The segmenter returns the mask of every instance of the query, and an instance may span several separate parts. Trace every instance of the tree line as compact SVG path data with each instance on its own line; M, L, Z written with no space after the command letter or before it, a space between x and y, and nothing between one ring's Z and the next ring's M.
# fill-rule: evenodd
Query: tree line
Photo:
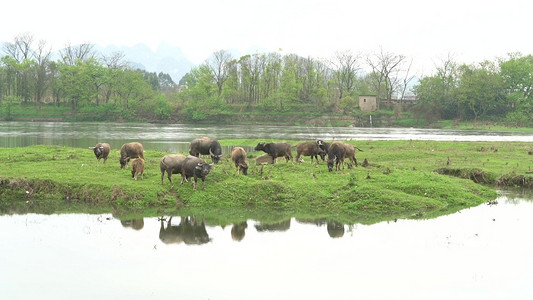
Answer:
M23 105L40 104L51 104L57 106L69 106L73 112L84 111L97 118L102 115L107 115L111 118L118 117L128 120L132 119L137 115L145 115L150 118L168 118L171 112L165 93L176 89L177 85L173 81L170 75L162 73L157 74L148 72L131 67L120 52L104 55L97 53L92 44L84 44L73 46L67 45L55 55L44 41L35 42L33 36L29 34L24 34L16 37L12 43L4 43L2 49L5 55L0 58L0 101L10 103L15 102Z
M183 103L195 103L184 110L191 119L203 119L220 114L227 110L233 110L278 113L301 111L320 113L340 113L351 114L356 111L358 96L364 94L379 95L380 99L403 98L408 92L407 88L413 77L410 73L411 62L403 55L386 52L382 50L378 53L366 56L348 51L336 52L331 59L319 59L292 54L268 53L245 55L235 60L228 51L221 50L214 53L203 63L184 76L179 83L183 88L178 97ZM371 69L370 73L363 71L368 65Z
M417 104L409 108L411 115L428 123L443 119L460 121L495 120L518 126L532 124L533 56L516 53L491 61L469 64L459 64L450 56L440 61L432 75L421 77L411 90L415 76L411 73L412 60L405 56L383 50L365 55L348 51L337 51L331 58L321 59L281 53L258 53L235 58L226 50L216 51L203 63L193 68L176 85L168 74L148 72L133 68L126 62L122 53L104 55L96 53L92 44L66 45L52 60L52 52L43 41L35 42L32 35L24 34L16 37L12 43L4 43L2 49L5 55L0 59L0 102L19 102L23 104L49 103L58 106L68 106L72 112L92 112L94 116L115 119L134 120L215 121L239 113L273 114L301 112L312 114L335 114L358 115L357 100L359 95L377 95L380 100L397 99L400 103L408 94L414 94L418 100Z
M484 61L472 64L459 64L454 61L453 57L449 56L441 61L433 75L422 78L415 87L414 91L419 100L417 105L412 109L415 114L430 121L443 119L452 120L488 120L499 121L512 126L533 126L532 114L533 110L533 56L519 53L511 53L503 58L499 58L495 61Z

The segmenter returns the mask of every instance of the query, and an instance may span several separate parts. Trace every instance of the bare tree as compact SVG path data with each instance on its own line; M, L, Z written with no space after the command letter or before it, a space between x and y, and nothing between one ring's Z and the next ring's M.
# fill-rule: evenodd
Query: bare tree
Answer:
M108 72L111 78L101 78L103 79L96 82L95 86L98 91L101 85L104 85L104 99L105 103L108 103L113 93L116 83L115 78L118 73L115 71L122 70L128 68L128 62L124 60L125 54L120 51L111 53L110 55L101 55L101 62L112 72ZM99 105L99 100L97 96L96 100L96 104Z
M35 99L37 102L41 102L43 97L46 90L50 60L51 53L51 49L47 47L46 41L40 40L36 49L33 53L34 59L36 63L36 67L35 77L36 81L35 88Z
M410 71L412 64L413 61L412 58L406 70L403 78L403 82L401 86L400 97L400 103L403 101L409 84L414 77L415 76L410 75Z
M28 33L24 33L15 37L13 43L4 43L4 52L20 63L26 59L30 58L32 54L32 50L31 48L34 41L34 36Z
M220 50L213 53L211 57L206 61L206 64L209 68L215 79L218 89L218 95L221 95L223 86L229 75L228 69L228 65L231 61L232 57L230 53L224 50Z
M340 52L335 52L333 59L330 60L329 63L334 73L334 77L339 89L339 99L341 99L347 94L349 95L354 89L357 73L360 69L360 55L354 54L350 51L344 51Z
M115 70L122 69L126 69L128 66L128 62L124 60L125 56L125 54L119 50L108 55L102 55L101 58L101 62L110 69Z
M379 54L372 55L368 56L367 61L368 65L372 68L373 73L374 85L378 97L384 97L388 100L390 100L397 86L398 80L398 74L402 64L406 58L404 55L400 55L384 52L381 47Z
M448 53L447 57L440 59L440 66L435 64L437 71L437 76L441 79L442 83L442 95L448 96L450 90L455 84L457 76L457 71L458 67L453 54Z
M65 48L59 51L61 58L65 64L70 65L75 65L79 61L83 62L95 57L94 49L94 45L86 43L84 43L77 46L73 46L69 44L66 45Z
M4 51L20 65L25 61L31 59L31 57L33 52L31 48L34 40L33 34L25 33L15 37L13 43L4 43ZM32 93L29 78L31 75L31 70L26 63L23 68L16 68L14 73L16 80L15 87L16 95L22 98L24 102L30 101Z

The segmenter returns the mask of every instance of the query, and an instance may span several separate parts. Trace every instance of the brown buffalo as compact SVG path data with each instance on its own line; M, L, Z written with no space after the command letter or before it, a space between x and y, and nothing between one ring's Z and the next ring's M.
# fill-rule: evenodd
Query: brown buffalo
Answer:
M235 165L237 175L241 170L243 174L243 175L247 175L248 165L246 161L247 154L243 147L234 147L231 153L231 158Z
M357 160L355 156L355 150L358 149L361 151L359 148L350 144L342 143L345 149L345 158L347 158L356 166L358 166L358 164ZM348 166L351 167L351 165Z
M137 158L143 158L144 160L144 151L143 146L141 143L135 142L130 142L132 143L127 143L122 146L120 151L121 155L119 159L120 164L121 168L125 168L128 164L130 160L130 159Z
M167 171L167 176L170 182L173 183L172 174L182 174L182 166L187 156L180 154L170 154L165 156L160 160L161 180L161 184L165 183L164 182L164 175Z
M143 158L135 158L132 162L132 178L136 181L139 174L141 175L141 179L143 179L143 175L145 167L145 162Z
M310 156L311 162L312 164L313 162L313 158L315 159L318 164L319 162L318 158L319 154L322 158L324 161L324 157L320 154L325 153L325 151L319 147L319 145L315 142L302 142L297 145L296 148L297 153L296 158L296 162L300 162L300 156L302 155L306 156Z
M95 147L89 147L89 149L93 150L94 153L97 159L97 162L99 165L100 159L104 159L104 163L106 163L107 159L111 149L110 145L107 143L97 143Z

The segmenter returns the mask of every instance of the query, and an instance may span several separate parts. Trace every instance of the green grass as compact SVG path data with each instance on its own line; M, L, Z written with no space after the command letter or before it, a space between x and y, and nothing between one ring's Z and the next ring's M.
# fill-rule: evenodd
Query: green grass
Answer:
M156 151L145 151L146 167L144 180L132 181L130 169L120 169L117 150L113 149L107 164L98 165L91 150L56 146L36 146L20 148L4 148L0 150L0 214L32 212L46 213L85 212L92 213L111 212L119 216L201 215L211 224L227 224L249 219L273 222L291 217L306 219L323 218L348 224L359 223L367 224L401 218L428 218L450 213L491 200L497 196L495 186L533 186L529 173L533 157L527 154L533 147L531 143L507 143L404 141L354 141L364 152L357 153L360 164L366 158L370 165L365 168L361 166L329 173L325 163L311 165L307 156L301 164L280 162L273 165L255 166L255 158L263 153L249 152L249 176L236 175L234 167L227 154L207 177L205 190L193 191L191 183L179 184L180 174L173 175L174 186L166 178L162 186L158 160L167 153ZM243 140L221 140L222 145L256 146L259 139Z

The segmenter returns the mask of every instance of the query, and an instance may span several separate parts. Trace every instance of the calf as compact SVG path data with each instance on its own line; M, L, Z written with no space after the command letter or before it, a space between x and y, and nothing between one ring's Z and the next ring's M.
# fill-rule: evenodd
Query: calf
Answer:
M182 165L182 176L181 185L187 180L192 177L194 177L193 185L193 189L197 191L197 182L198 178L202 179L202 189L205 189L205 180L211 169L213 166L208 164L202 159L194 156L188 155Z
M136 181L139 174L141 175L141 179L143 179L143 175L145 166L145 162L143 158L135 158L132 162L132 178Z
M231 153L231 158L235 165L237 175L241 170L243 174L243 175L247 175L248 165L246 161L247 154L243 147L234 147Z
M111 149L109 144L107 143L97 143L95 147L89 147L89 149L93 150L94 153L97 159L97 162L99 165L100 159L104 159L104 163L106 163L107 159Z
M130 142L132 143L127 143L122 146L121 149L121 155L119 159L120 164L121 168L125 168L130 160L130 159L135 158L140 158L144 159L144 151L143 146L141 143L135 142Z
M172 174L182 174L182 169L183 163L187 156L180 154L168 154L163 157L160 162L161 180L161 184L165 183L164 182L164 175L166 171L169 182L173 184Z
M315 142L302 142L297 145L296 148L297 153L296 158L296 162L300 162L299 160L301 155L308 156L310 156L311 160L311 163L313 163L313 158L315 158L318 165L319 162L318 157L319 154L324 161L324 156L320 154L325 153L325 151L324 150L320 148L318 144Z
M287 162L290 160L293 160L293 158L291 150L291 145L288 143L269 143L261 142L255 147L255 151L263 151L269 155L270 156L271 156L275 164L275 162L277 157L285 157Z

